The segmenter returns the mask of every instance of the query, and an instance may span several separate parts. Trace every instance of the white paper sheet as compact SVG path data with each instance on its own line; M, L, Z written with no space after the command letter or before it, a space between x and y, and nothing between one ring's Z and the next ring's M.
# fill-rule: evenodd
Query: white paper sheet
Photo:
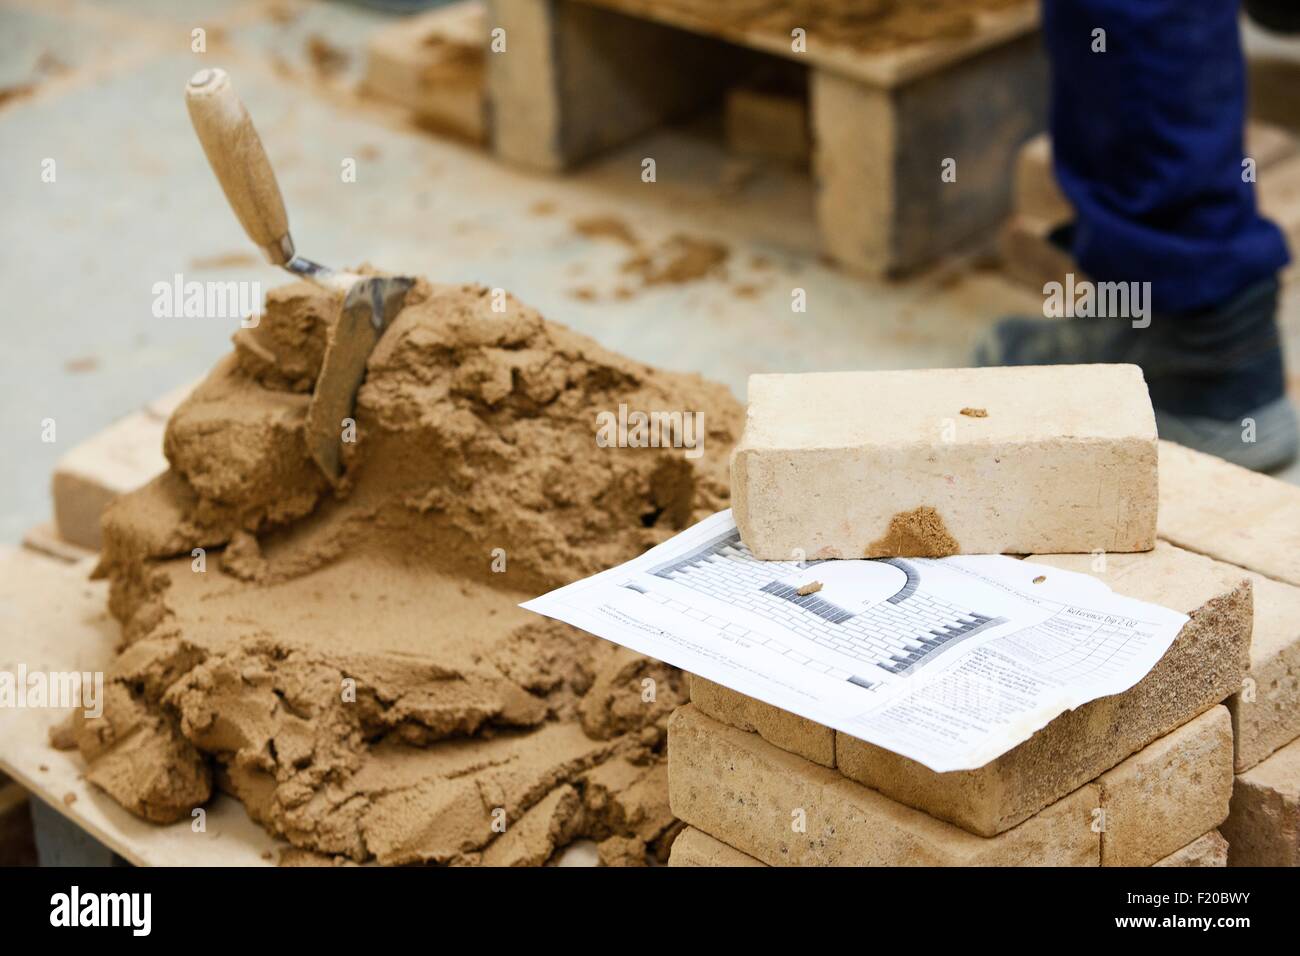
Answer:
M787 562L757 561L742 544L729 510L712 516L634 560L527 602L522 606L917 761L938 772L979 768L1023 741L1062 712L1131 687L1157 663L1188 618L1181 613L1118 595L1096 578L1002 556ZM799 587L820 581L821 590L801 597Z

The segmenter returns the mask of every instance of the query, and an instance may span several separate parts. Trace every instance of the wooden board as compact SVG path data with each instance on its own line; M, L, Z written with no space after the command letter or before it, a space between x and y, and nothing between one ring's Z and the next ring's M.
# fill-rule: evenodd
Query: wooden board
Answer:
M976 14L976 27L968 36L936 40L913 44L889 51L864 52L847 46L834 46L809 40L807 53L794 53L789 36L776 32L723 23L695 11L683 1L667 6L660 0L578 0L581 2L733 43L838 73L872 85L891 88L942 69L952 63L1034 31L1040 23L1039 4L1031 3L1001 11L986 11ZM701 8L707 8L711 0L699 0Z
M65 710L4 708L0 710L0 770L129 862L138 865L266 866L277 862L279 851L289 847L250 820L240 802L221 794L206 806L206 832L194 833L189 820L162 827L136 818L82 778L84 763L78 753L57 751L48 744L49 728L65 719ZM118 627L106 611L106 583L87 580L93 559L69 564L34 552L0 547L0 670L16 673L20 663L30 672L102 671L107 667L119 637Z

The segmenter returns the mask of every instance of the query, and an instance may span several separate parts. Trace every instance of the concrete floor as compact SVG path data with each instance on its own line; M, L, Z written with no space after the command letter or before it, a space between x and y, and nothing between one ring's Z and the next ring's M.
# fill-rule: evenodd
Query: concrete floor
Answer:
M552 317L648 363L698 372L725 382L742 398L747 374L760 371L964 365L975 336L1002 314L1040 311L1041 296L1007 282L978 254L902 282L870 282L838 271L817 259L808 178L777 170L756 168L741 190L725 186L737 173L707 121L663 131L561 179L501 167L480 150L420 132L394 111L352 96L366 36L385 15L337 3L144 0L0 0L0 88L31 83L34 91L0 106L0 281L7 294L0 359L0 425L11 438L0 475L0 541L16 541L26 528L49 517L48 476L63 451L164 392L205 372L229 348L232 320L154 318L152 285L173 278L258 280L266 290L283 278L251 259L251 247L228 209L190 129L181 94L188 76L203 65L228 68L256 121L277 170L301 252L329 264L374 263L390 269L508 288ZM650 241L681 233L720 240L731 249L725 277L640 291L625 302L613 299L625 248L576 234L571 222L588 215L618 215ZM313 33L351 54L346 69L328 80L315 73L304 47ZM1293 268L1283 311L1291 353L1300 345L1300 296ZM640 182L640 160L656 157L659 182ZM349 156L359 163L356 183L340 182L340 163ZM190 53L191 30L208 30L208 52ZM791 290L806 289L808 313L791 313ZM40 180L45 159L56 161L56 182ZM54 443L41 441L44 419L57 423Z

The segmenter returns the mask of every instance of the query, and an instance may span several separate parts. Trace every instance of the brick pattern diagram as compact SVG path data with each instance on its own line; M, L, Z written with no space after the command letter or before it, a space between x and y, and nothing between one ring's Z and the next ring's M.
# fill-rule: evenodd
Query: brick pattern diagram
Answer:
M776 562L756 560L740 539L739 532L734 530L716 537L687 554L649 569L650 575L669 580L778 623L821 646L855 660L901 675L909 673L964 639L1004 621L934 597L919 590L920 574L915 564L897 559L881 559L904 572L907 581L896 593L877 605L863 608L841 607L818 593L803 596L781 579L823 562ZM773 639L676 601L671 595L636 585L627 585L649 598L716 627L738 638L747 638L808 667L868 688L874 683L858 675L811 659Z

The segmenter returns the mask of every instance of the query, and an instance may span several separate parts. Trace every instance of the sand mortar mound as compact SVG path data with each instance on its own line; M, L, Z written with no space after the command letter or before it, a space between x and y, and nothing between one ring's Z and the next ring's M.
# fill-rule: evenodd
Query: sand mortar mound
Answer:
M188 818L218 787L240 798L255 819L302 851L358 861L537 865L575 838L595 839L610 863L663 858L678 827L669 811L663 774L666 718L688 695L680 672L516 607L521 600L634 556L727 503L727 459L744 421L741 407L724 388L693 376L660 371L613 354L508 297L500 312L487 288L419 283L371 357L355 411L355 442L344 444L345 479L334 489L313 469L303 441L303 419L338 300L304 283L272 290L259 326L237 333L234 350L174 413L164 438L170 471L109 509L100 572L111 579L110 607L124 628L101 719L72 718L55 742L82 750L89 779L138 816L162 823ZM595 440L598 415L622 406L646 412L704 413L703 455L670 447L602 448Z

